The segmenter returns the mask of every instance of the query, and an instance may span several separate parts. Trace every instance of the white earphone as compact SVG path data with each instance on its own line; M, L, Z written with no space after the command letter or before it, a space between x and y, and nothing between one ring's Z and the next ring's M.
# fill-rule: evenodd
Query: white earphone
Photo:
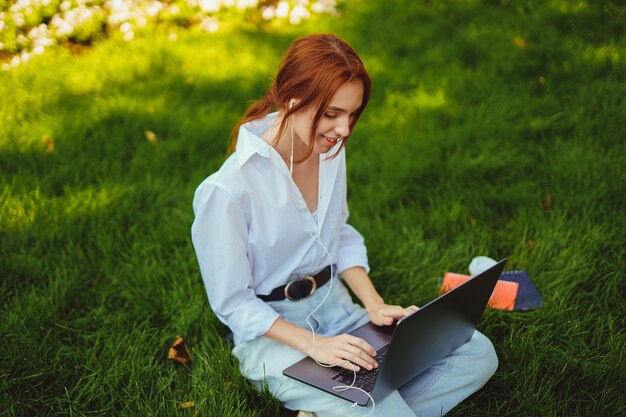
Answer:
M318 361L315 350L316 346L316 334L315 329L310 320L313 314L321 307L328 297L332 289L334 274L332 258L329 251L318 236L315 233L309 232L311 236L322 248L328 257L331 268L331 276L327 292L317 307L308 314L305 320L311 330L313 339L313 350L312 357L318 365L325 367L332 367L337 366L342 363L346 362L351 366L353 373L353 382L349 385L339 385L332 388L335 391L339 392L351 389L359 390L368 396L372 403L372 409L365 417L369 416L375 411L376 403L369 393L353 385L355 384L357 375L355 366L350 361L346 360L341 361L335 364L324 364ZM294 141L293 124L290 120L291 140L290 165L289 169L292 176L293 176ZM289 102L289 109L292 109L296 100L292 98ZM354 402L350 407L351 409L358 404Z
M290 120L291 136L291 143L290 164L290 174L293 178L293 164L294 146L294 142L293 125ZM289 102L289 109L291 109L295 103L295 99L291 98Z
M339 385L332 387L332 391L341 392L351 389L357 390L362 392L369 397L372 403L372 407L369 413L362 417L368 417L373 414L376 408L376 404L372 396L367 391L355 386L357 375L356 369L353 363L346 359L334 364L325 364L318 361L316 354L316 335L315 330L312 324L309 320L315 312L319 309L329 296L332 290L334 274L332 258L329 251L316 233L309 232L312 238L322 247L329 259L331 271L330 272L331 277L328 286L329 287L327 293L317 307L308 314L305 320L311 329L313 340L313 352L312 357L317 364L327 368L334 367L346 362L351 366L353 373L353 379L351 385ZM350 407L351 409L358 405L355 401Z

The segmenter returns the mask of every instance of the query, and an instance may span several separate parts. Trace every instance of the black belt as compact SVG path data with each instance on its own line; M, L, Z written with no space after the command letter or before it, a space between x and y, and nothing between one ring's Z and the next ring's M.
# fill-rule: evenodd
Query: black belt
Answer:
M299 279L290 282L286 284L275 288L268 295L257 295L257 297L264 301L278 301L286 299L294 301L305 298L313 294L317 288L321 287L328 282L331 277L331 266L329 265L317 274L312 276L305 276Z

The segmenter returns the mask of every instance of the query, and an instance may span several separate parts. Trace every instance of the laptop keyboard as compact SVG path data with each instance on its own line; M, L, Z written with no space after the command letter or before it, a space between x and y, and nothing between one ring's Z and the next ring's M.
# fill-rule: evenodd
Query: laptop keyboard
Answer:
M369 370L365 368L361 368L361 370L356 373L356 380L353 386L360 388L369 393L373 390L374 385L379 373L380 367ZM332 379L347 386L351 386L354 378L354 372L350 369L344 369L332 377ZM386 355L387 349L378 353L374 359L375 359L377 363L381 364L384 357Z

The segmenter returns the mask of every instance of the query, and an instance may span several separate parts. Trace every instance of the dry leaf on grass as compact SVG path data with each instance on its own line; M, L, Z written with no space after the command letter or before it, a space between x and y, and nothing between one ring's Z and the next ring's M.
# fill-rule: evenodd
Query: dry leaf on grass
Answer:
M546 197L543 203L539 204L541 205L539 206L545 210L549 210L551 208L553 201L553 199L551 193L547 193Z
M42 139L46 145L46 153L51 153L53 152L55 148L53 139L48 135L44 135Z
M157 135L152 131L148 130L144 132L144 135L149 142L154 146L157 146L158 142L158 140Z
M177 336L173 344L170 348L168 354L168 359L172 360L177 362L186 364L191 362L190 354L185 345L183 337Z
M227 380L225 381L224 382L224 386L234 391L238 389L237 385L234 382Z
M192 401L187 401L189 402L185 402L181 404L180 404L179 408L183 409L186 408L195 407L195 403Z
M516 36L513 40L514 45L519 48L521 49L525 49L527 47L527 43L525 39L519 36Z

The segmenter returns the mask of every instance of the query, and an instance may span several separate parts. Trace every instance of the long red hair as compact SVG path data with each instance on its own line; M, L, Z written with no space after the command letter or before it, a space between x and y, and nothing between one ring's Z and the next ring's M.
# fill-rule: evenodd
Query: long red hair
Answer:
M364 90L363 102L350 123L350 133L355 126L368 103L371 95L371 80L361 60L351 46L337 35L331 34L309 34L295 40L283 56L277 75L265 96L251 105L231 133L228 150L228 155L235 151L240 127L247 122L264 117L272 111L279 110L284 114L274 145L278 143L288 125L288 120L291 115L312 106L316 109L310 129L309 137L314 138L318 124L336 91L344 84L356 79L362 80ZM299 162L306 160L313 150L314 141L310 140L307 154ZM346 144L348 137L343 139L336 153L331 158L336 156ZM288 105L292 98L300 100L291 109Z

